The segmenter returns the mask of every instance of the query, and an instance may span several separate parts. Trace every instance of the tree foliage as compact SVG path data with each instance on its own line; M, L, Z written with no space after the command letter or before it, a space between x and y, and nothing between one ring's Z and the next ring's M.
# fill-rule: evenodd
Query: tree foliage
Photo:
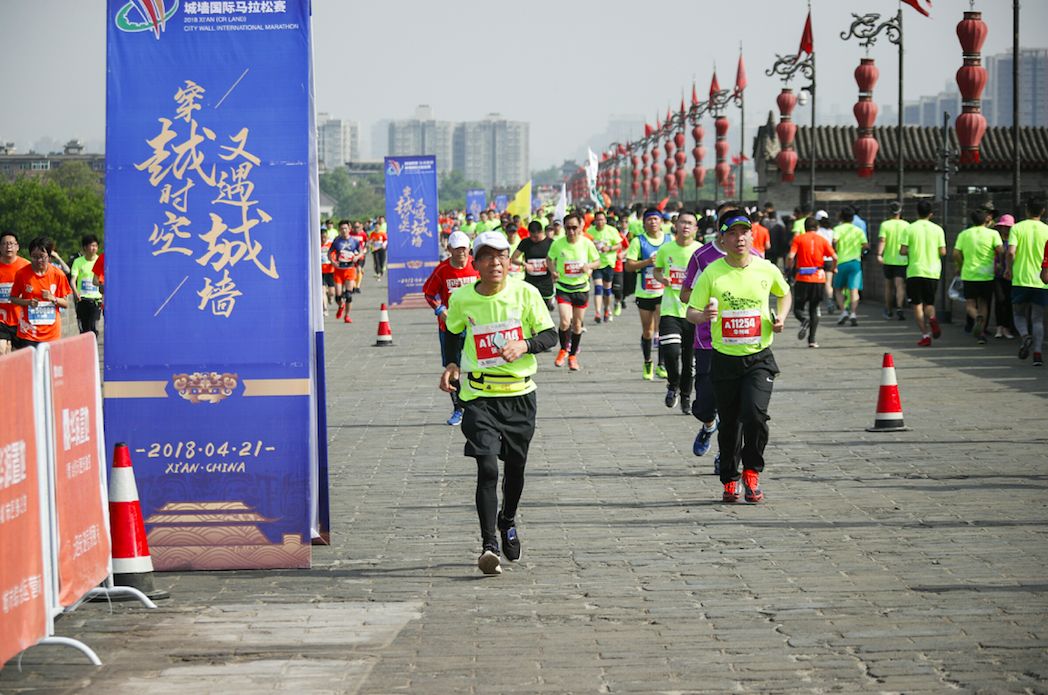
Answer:
M560 166L555 165L546 169L538 171L533 171L531 175L533 186L546 185L559 185L563 179L562 171Z
M74 172L63 172L61 176L38 178L23 176L10 181L0 181L0 229L15 231L24 251L30 240L39 236L48 236L55 239L58 252L65 258L80 249L80 237L91 232L101 239L103 235L103 198L97 176L92 171L93 183Z
M481 183L466 180L461 171L451 170L440 177L438 188L439 207L443 210L453 209L462 210L466 208L466 193L468 189L477 188L484 188Z
M363 219L385 214L384 177L379 174L370 174L363 178L353 179L344 168L339 168L319 175L320 190L335 200L335 217L341 219Z

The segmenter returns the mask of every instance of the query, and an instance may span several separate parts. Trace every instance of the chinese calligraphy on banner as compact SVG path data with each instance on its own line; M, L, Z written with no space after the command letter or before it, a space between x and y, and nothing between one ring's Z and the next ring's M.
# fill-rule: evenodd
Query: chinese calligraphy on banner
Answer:
M390 157L385 158L386 202L388 233L389 307L424 306L422 287L438 261L439 249L437 218L438 211L436 161L434 156Z
M156 569L217 569L309 566L317 464L315 352L311 274L318 240L310 220L311 182L317 176L312 149L309 2L166 2L161 4L108 0L107 73L106 307L107 325L104 376L106 438L129 445Z

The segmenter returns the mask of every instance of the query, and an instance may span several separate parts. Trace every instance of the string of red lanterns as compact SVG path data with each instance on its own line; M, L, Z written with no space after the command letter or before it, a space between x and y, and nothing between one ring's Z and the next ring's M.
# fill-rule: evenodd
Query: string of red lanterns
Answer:
M965 164L974 164L980 161L980 144L987 127L986 119L981 113L981 94L987 82L987 71L981 64L981 49L988 33L988 29L979 11L965 11L963 20L956 26L956 32L962 48L963 64L956 74L956 79L962 98L962 113L958 115L955 125L958 139L961 146L960 163Z
M853 154L858 166L858 176L869 177L874 174L874 162L880 145L873 135L873 128L879 108L873 101L873 91L879 77L879 71L873 58L862 58L859 65L853 73L859 90L858 100L852 110L858 125L858 136L853 145Z

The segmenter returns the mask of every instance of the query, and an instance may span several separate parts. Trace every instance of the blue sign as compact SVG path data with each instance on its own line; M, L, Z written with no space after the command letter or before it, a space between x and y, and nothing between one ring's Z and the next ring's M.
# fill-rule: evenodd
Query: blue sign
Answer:
M509 199L508 195L497 195L495 198L495 204L496 210L500 213L506 211L508 207Z
M316 522L318 452L314 265L318 265L319 229L310 210L316 171L311 149L310 1L196 3L188 0L107 0L106 284L105 421L107 440L130 446L154 566L161 570L308 567L311 561L312 521Z
M468 189L466 193L466 212L473 215L474 220L478 219L481 211L486 210L487 204L485 189Z
M405 157L388 157L384 159L385 174L386 212L388 240L388 298L390 307L426 306L422 291L424 283L439 262L437 176L435 156L409 156Z

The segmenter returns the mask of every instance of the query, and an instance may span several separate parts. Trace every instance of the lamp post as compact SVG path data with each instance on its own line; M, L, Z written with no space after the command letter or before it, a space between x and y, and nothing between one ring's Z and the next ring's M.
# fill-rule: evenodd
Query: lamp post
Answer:
M787 56L776 55L776 60L772 67L765 71L766 76L780 76L786 86L798 72L810 83L799 89L809 92L811 99L811 133L809 151L810 162L809 181L809 198L813 210L815 205L815 164L816 160L815 151L816 105L815 99L816 77L815 57L813 51L801 60L800 53Z
M903 184L904 178L903 115L904 111L903 92L903 64L904 58L902 12L901 6L896 15L882 22L880 13L871 13L863 15L852 14L854 20L848 30L840 34L842 41L857 38L869 53L869 48L874 45L879 34L884 31L887 40L898 47L899 70L898 75L897 153L897 191L899 205L903 203L904 195Z
M742 109L742 94L728 89L717 89L710 92L706 107L715 118L717 141L725 143L722 149L726 150L726 133L720 131L727 129L726 117L722 122L724 108L733 103ZM715 177L715 185L720 183ZM716 174L721 175L719 169Z

